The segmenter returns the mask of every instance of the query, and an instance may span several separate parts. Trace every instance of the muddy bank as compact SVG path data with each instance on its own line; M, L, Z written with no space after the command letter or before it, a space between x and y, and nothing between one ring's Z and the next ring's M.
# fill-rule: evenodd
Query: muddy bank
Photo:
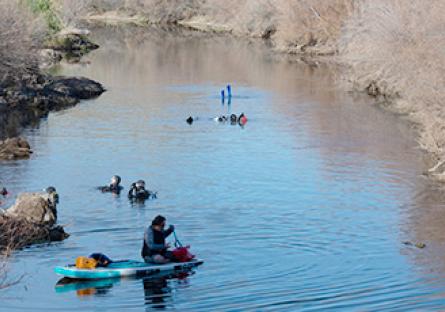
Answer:
M105 91L104 87L99 83L89 79L81 77L54 77L37 73L33 75L29 75L19 82L13 81L3 83L0 87L0 138L17 136L24 127L31 125L37 125L40 119L47 116L49 112L63 109L74 106L81 100L97 97Z

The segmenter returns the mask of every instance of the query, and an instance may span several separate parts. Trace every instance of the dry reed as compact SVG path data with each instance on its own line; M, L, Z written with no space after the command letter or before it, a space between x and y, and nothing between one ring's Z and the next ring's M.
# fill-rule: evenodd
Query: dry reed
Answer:
M375 95L383 95L394 111L406 114L418 127L420 136L418 141L422 147L436 156L440 160L445 158L445 112L442 105L444 98L441 88L445 82L444 72L445 68L445 36L443 32L445 9L445 2L438 0L433 0L426 2L411 0L363 0L345 26L340 43L340 55L343 61L349 65L347 75L349 81L355 89L372 91ZM439 163L432 171L444 172Z
M6 0L0 0L0 83L7 81L15 81L31 70L37 67L36 47L41 40L44 33L44 27L42 22L31 13L21 1L16 0L12 1Z

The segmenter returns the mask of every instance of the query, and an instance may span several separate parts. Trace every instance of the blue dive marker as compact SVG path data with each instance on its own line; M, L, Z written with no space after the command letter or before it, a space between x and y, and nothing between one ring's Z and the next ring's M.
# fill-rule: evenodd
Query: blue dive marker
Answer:
M231 89L231 85L229 83L227 86L227 91L229 99L230 98L232 97Z

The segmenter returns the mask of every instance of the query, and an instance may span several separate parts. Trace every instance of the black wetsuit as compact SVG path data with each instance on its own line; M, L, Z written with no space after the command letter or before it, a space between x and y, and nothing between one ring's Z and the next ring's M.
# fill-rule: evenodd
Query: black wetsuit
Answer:
M0 195L5 196L8 194L8 190L7 192L6 188L2 187L4 188L0 189Z
M233 115L230 115L230 120L231 124L235 124L237 121L237 116L235 114L231 114Z
M110 184L109 186L105 186L98 188L103 192L111 192L117 194L119 194L123 188L122 186L114 184Z
M150 197L152 198L156 198L156 193L153 193L149 191L144 188L139 188L133 187L129 190L128 194L128 198L130 199L141 200L149 199Z

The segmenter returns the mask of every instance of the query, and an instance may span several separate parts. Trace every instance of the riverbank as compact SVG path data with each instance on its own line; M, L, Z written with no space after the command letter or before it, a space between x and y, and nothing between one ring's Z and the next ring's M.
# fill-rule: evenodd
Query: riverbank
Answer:
M26 126L36 124L43 117L47 116L49 112L63 109L74 106L81 100L97 97L105 91L104 87L99 83L89 79L81 77L54 77L36 72L19 82L13 82L0 86L0 137L13 137L19 135L21 130Z
M96 97L105 91L101 84L86 78L79 78L53 77L42 70L42 65L48 65L59 61L66 55L78 57L99 47L87 39L88 31L67 26L55 12L52 1L36 1L32 0L21 3L0 0L0 135L0 140L19 135L24 126L37 124L40 118L45 117L49 112L73 106L81 100ZM4 150L4 146L0 146L0 150Z

